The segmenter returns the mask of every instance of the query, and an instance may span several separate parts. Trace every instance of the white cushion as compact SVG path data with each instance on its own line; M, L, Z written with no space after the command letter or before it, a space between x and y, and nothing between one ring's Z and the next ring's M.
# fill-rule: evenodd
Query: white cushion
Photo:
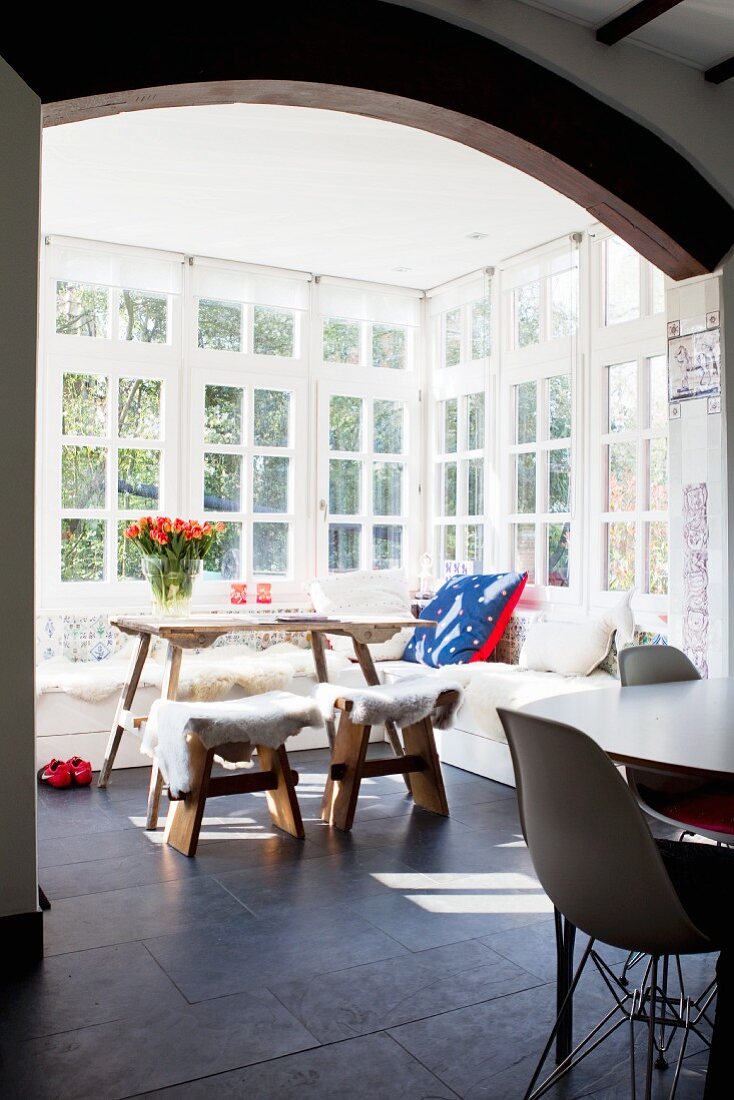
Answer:
M536 671L559 673L563 675L589 675L609 653L615 631L617 632L617 651L633 642L634 632L634 619L630 606L631 592L623 597L620 603L594 620L579 622L538 621L531 626L519 656L519 667Z
M411 614L411 601L406 578L402 569L363 571L335 574L316 579L309 584L308 591L316 613L330 615L368 614L405 616ZM390 641L371 645L370 650L374 660L399 660L412 634L412 628L398 632ZM334 635L329 637L335 652L353 653L351 639Z

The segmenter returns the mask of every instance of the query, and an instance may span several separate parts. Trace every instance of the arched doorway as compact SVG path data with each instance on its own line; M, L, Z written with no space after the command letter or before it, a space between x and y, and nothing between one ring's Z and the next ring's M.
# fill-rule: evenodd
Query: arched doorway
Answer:
M241 102L285 104L353 112L424 129L474 147L531 175L577 202L675 280L711 271L734 243L734 210L688 160L645 127L550 70L489 39L397 5L356 0L347 5L328 2L255 13L233 19L226 35L197 37L195 30L165 27L163 50L152 25L143 37L122 25L115 35L115 54L103 55L82 33L66 39L62 58L48 35L48 53L20 45L3 51L6 58L42 98L46 126L124 111L198 104ZM690 216L705 209L707 217Z

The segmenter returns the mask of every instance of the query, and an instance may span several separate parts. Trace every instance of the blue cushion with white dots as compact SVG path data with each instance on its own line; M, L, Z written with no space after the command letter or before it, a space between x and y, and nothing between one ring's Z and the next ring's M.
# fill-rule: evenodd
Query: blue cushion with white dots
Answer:
M403 660L435 667L487 660L501 638L511 614L520 597L527 580L527 573L508 572L500 574L484 574L455 577L445 583L433 599L421 612L420 618L438 622L436 627L417 627L403 654Z

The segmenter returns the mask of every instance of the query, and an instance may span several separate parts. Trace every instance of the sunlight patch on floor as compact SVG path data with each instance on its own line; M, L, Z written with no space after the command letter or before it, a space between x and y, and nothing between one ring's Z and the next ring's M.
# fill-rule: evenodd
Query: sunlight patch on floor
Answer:
M539 887L537 880L522 872L493 872L462 875L460 883L455 886L456 873L387 873L373 872L371 877L391 889L402 891L405 899L430 913L446 915L511 913L547 913L553 910L553 905Z

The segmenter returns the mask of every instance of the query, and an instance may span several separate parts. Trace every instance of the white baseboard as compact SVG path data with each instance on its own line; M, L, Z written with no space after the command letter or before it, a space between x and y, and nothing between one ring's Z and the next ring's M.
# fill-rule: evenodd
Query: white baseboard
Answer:
M440 760L445 763L514 788L516 786L510 751L506 744L453 728L445 731L435 731Z

